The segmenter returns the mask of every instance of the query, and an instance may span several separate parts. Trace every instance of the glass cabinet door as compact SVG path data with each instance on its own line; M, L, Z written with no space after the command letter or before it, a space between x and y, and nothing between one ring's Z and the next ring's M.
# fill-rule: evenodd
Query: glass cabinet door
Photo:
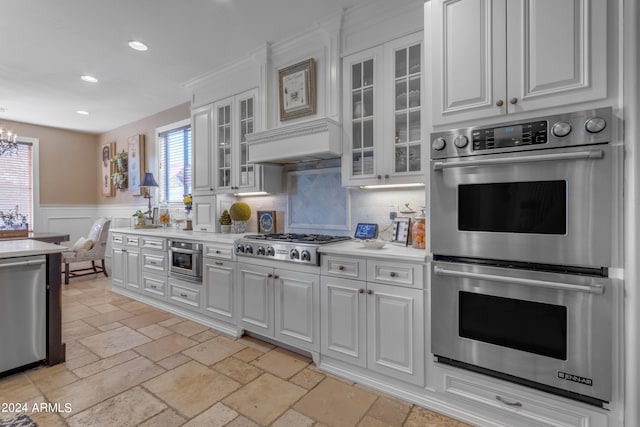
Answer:
M369 59L351 65L352 82L351 93L352 100L351 107L352 144L351 145L352 163L351 172L354 177L370 175L374 174L374 159L375 155L374 144L374 59Z
M248 163L248 145L246 135L254 132L254 98L252 95L251 97L239 100L239 134L240 138L239 145L240 150L239 163L239 172L240 172L238 185L241 187L250 187L254 186L254 165Z
M394 87L395 103L394 107L395 117L394 173L420 172L421 168L421 50L420 43L412 46L396 50L394 56L395 80Z
M231 187L231 164L232 160L231 143L231 103L217 107L217 114L216 135L217 157L217 187Z

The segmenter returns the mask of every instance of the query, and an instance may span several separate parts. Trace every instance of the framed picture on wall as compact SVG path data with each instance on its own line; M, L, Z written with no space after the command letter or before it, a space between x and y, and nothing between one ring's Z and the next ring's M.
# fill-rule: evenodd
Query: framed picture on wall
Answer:
M115 186L114 186L111 178L114 171L115 165L111 163L111 159L115 154L116 146L116 142L110 142L108 143L103 143L101 149L102 162L101 163L101 194L106 197L111 197L115 196Z
M127 137L128 160L128 182L129 190L132 195L141 195L140 184L144 175L144 135L135 135L128 138Z
M279 92L280 120L283 121L309 115L316 113L316 91L315 60L312 58L279 70Z

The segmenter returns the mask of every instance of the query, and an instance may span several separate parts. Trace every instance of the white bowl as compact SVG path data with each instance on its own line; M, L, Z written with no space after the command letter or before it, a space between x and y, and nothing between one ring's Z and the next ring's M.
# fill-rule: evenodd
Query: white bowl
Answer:
M364 239L363 241L362 239L362 243L366 248L373 249L379 249L385 246L386 242L384 240L374 239Z

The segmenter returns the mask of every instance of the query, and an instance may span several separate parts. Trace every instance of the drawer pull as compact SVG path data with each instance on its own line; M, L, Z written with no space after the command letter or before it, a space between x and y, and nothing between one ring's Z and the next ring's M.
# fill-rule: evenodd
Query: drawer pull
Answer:
M273 274L268 274L267 276L268 278L272 278L273 276Z
M395 272L390 272L390 277L392 277L392 278L397 276L397 273Z
M345 268L343 265L340 265L338 268L338 270L342 271L346 269Z
M500 396L496 396L496 400L497 400L506 405L514 407L522 407L522 403L515 401L517 402L512 402L508 401Z
M184 298L187 298L188 296L188 295L184 293L180 293L180 296Z
M357 290L359 291L358 292L361 294L362 294L366 291L365 290L361 288Z
M215 253L217 254L221 254L221 251L220 250L216 250Z
M149 264L152 265L157 265L159 264L155 261L149 261Z
M278 275L274 275L273 278L275 279L279 279L279 276Z
M367 289L367 294L370 295L371 295L375 292L373 290L369 289L368 291Z
M222 262L215 262L215 265L221 266L224 265Z
M157 286L155 285L151 285L151 288L156 289L157 289Z

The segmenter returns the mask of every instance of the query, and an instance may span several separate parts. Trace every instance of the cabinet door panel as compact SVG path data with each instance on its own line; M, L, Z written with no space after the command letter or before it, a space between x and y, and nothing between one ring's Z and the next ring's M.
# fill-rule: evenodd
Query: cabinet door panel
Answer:
M204 308L206 313L217 319L228 322L233 322L234 318L234 306L235 302L234 295L234 269L233 264L209 259L205 259L205 265L203 277L206 295Z
M192 204L194 215L192 228L197 231L215 232L215 213L216 212L215 205L215 196L211 195L212 196L193 196Z
M238 264L239 308L240 321L243 328L267 335L273 336L274 327L273 324L273 282L272 277L273 269L263 267Z
M126 276L125 274L126 287L133 290L140 290L141 286L140 273L141 268L140 265L140 254L138 250L127 249L126 254Z
M321 353L366 368L366 303L364 290L366 286L365 282L327 277L321 277L321 296L322 326Z
M509 99L517 98L517 103L509 105L509 112L529 111L547 107L587 101L606 97L606 66L607 60L606 37L606 2L595 0L543 0L533 1L518 0L508 2L507 28L508 94Z
M418 290L368 283L368 290L373 293L368 295L368 363L369 369L393 376L418 385L424 385L424 357L423 292Z
M125 253L122 249L118 247L114 247L112 253L111 279L114 286L124 287L125 263Z
M275 337L298 347L319 351L319 276L317 275L276 270L275 275L279 278L274 281L275 287Z
M193 194L212 194L214 185L212 177L210 163L212 159L212 106L207 106L195 110L192 115L193 160L192 164L193 188Z
M433 111L434 125L506 114L506 83L505 0L442 0L433 3L432 37L433 63ZM502 101L502 108L496 105L496 101Z

